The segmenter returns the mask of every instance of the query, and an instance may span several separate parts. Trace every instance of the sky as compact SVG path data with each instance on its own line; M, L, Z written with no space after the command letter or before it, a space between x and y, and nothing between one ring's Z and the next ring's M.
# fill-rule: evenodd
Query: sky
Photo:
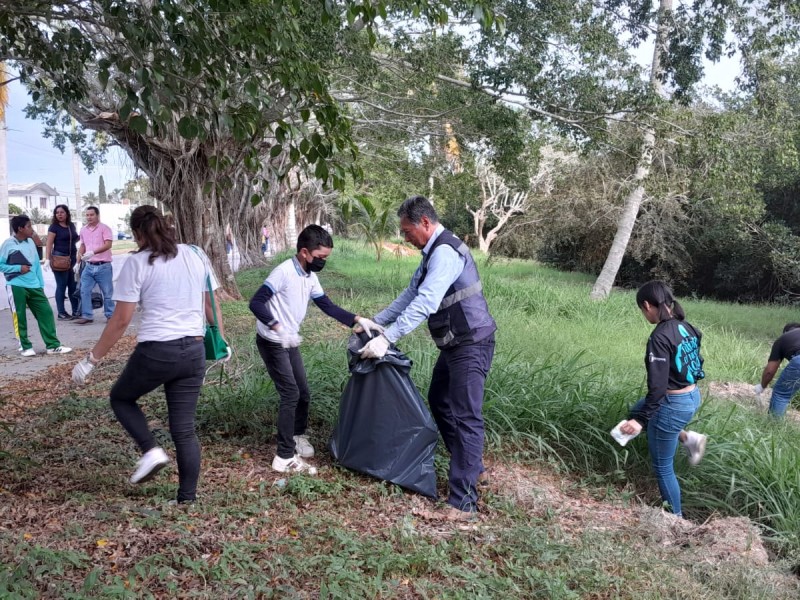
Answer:
M25 88L18 82L12 82L9 86L9 103L6 116L8 150L8 184L46 183L57 189L61 197L74 199L75 193L72 165L72 155L69 149L63 154L53 146L51 141L42 137L43 123L25 118L24 109L29 101ZM100 174L104 179L106 191L124 187L125 182L134 178L135 168L127 155L118 148L114 147L108 153L106 163L95 167L92 173L87 173L81 162L80 189L82 196L89 192L98 193Z

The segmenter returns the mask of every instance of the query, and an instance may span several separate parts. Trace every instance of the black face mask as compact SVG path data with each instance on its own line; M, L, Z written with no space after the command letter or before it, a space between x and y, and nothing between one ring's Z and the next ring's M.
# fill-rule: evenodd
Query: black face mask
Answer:
M320 272L324 267L326 263L326 260L319 257L311 257L314 259L309 263L307 263L307 267L309 271L314 272Z

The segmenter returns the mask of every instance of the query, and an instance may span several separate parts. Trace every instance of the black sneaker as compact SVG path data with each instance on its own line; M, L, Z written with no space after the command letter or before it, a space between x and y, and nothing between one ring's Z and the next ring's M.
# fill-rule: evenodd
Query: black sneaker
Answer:
M71 320L74 318L73 317L65 313L60 313L57 315L57 319L60 320Z

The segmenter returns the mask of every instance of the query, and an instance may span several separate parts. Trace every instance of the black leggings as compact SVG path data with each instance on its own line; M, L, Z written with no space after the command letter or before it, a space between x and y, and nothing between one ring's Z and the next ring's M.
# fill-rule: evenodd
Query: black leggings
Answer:
M148 427L146 418L137 403L138 399L163 384L168 408L170 433L176 449L179 477L178 502L195 501L200 468L200 444L195 432L195 418L197 402L205 371L205 351L202 338L185 337L165 342L142 342L137 345L126 366L110 393L111 406L118 420L144 453L156 447L156 441Z

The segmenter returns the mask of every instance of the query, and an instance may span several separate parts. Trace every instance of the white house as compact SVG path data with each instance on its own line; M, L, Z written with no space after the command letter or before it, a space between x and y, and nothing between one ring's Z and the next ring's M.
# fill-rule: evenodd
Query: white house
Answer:
M43 211L52 213L56 205L65 201L59 199L59 194L57 190L47 184L43 183L23 184L8 184L8 195L9 203L15 205L24 212L28 212L35 208Z

